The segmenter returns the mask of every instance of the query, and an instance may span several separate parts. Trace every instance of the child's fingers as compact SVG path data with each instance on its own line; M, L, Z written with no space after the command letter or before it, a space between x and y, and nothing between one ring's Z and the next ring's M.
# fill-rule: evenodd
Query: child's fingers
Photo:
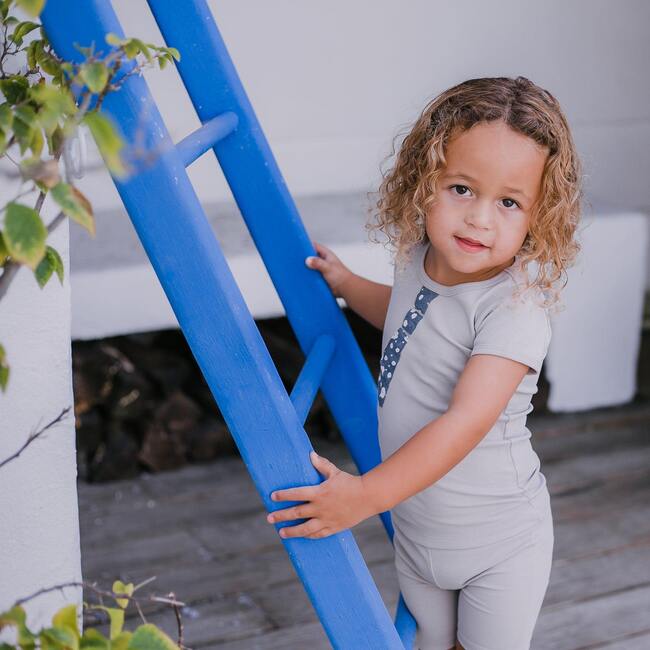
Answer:
M285 538L305 537L318 534L324 527L322 522L317 519L310 519L308 522L294 526L289 526L281 528L279 532L280 537Z
M311 504L308 503L297 506L286 508L272 512L267 515L267 523L275 523L300 519L308 519L312 517L316 514L316 508Z
M305 263L309 268L325 272L329 266L330 262L320 257L313 256L309 256L305 259Z
M306 486L304 487L290 488L282 490L277 490L271 493L271 501L310 501L318 494L318 486Z
M335 257L333 251L326 246L317 242L313 242L315 248L320 257L328 261Z

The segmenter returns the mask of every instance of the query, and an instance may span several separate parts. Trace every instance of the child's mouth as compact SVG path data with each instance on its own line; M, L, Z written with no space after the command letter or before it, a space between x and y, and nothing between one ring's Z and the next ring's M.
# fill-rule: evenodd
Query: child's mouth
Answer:
M472 243L466 240L456 236L454 238L461 249L468 252L478 252L487 248L485 245Z

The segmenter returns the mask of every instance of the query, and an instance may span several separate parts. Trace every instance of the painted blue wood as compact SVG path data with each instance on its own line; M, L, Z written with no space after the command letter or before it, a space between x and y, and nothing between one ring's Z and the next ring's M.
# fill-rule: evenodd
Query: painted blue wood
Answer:
M126 139L157 153L128 178L114 181L141 241L268 511L280 507L268 499L272 490L321 481L308 459L311 445L202 210L185 170L186 159L173 144L142 76L130 76L118 91L107 96L101 108L119 124ZM304 267L305 256L316 255L205 2L184 2L180 18L176 1L150 2L168 44L179 48L182 58L179 70L203 124L229 111L237 114L238 128L214 147L249 229L274 282L303 351L307 354L321 335L333 337L336 347L323 375L322 390L360 472L368 470L380 461L376 416L376 387L342 312L320 274ZM404 648L349 530L322 540L290 539L282 542L335 648ZM75 43L103 48L106 32L123 33L108 0L48 0L41 19L56 51L65 58L80 59ZM392 537L390 519L384 512L383 522ZM409 643L410 630L401 636Z
M321 335L316 341L306 360L304 365L299 374L290 396L300 421L304 424L321 383L323 376L332 357L335 347L334 339L327 335Z
M232 112L227 112L208 121L195 131L186 137L177 144L176 148L181 159L186 167L196 160L204 153L211 149L218 142L235 130L238 123L238 118L236 114Z

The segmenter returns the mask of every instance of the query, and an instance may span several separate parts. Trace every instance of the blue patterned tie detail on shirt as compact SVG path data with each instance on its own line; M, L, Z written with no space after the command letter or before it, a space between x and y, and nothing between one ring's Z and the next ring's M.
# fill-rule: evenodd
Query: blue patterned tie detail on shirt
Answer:
M387 391L403 350L411 335L424 315L431 301L439 294L423 286L419 291L413 307L409 309L396 333L391 338L383 352L380 364L380 375L378 381L378 396L379 406L383 406Z

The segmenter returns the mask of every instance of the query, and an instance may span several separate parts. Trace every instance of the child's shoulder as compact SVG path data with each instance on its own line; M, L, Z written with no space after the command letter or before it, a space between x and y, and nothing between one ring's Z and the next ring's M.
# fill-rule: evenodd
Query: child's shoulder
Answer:
M544 305L545 296L538 286L529 286L525 273L515 267L511 267L500 274L499 281L482 292L477 297L474 312L475 325L479 330L484 324L492 322L504 330L510 330L516 335L517 330L523 328L541 329L547 332L550 328L550 318L548 309Z

